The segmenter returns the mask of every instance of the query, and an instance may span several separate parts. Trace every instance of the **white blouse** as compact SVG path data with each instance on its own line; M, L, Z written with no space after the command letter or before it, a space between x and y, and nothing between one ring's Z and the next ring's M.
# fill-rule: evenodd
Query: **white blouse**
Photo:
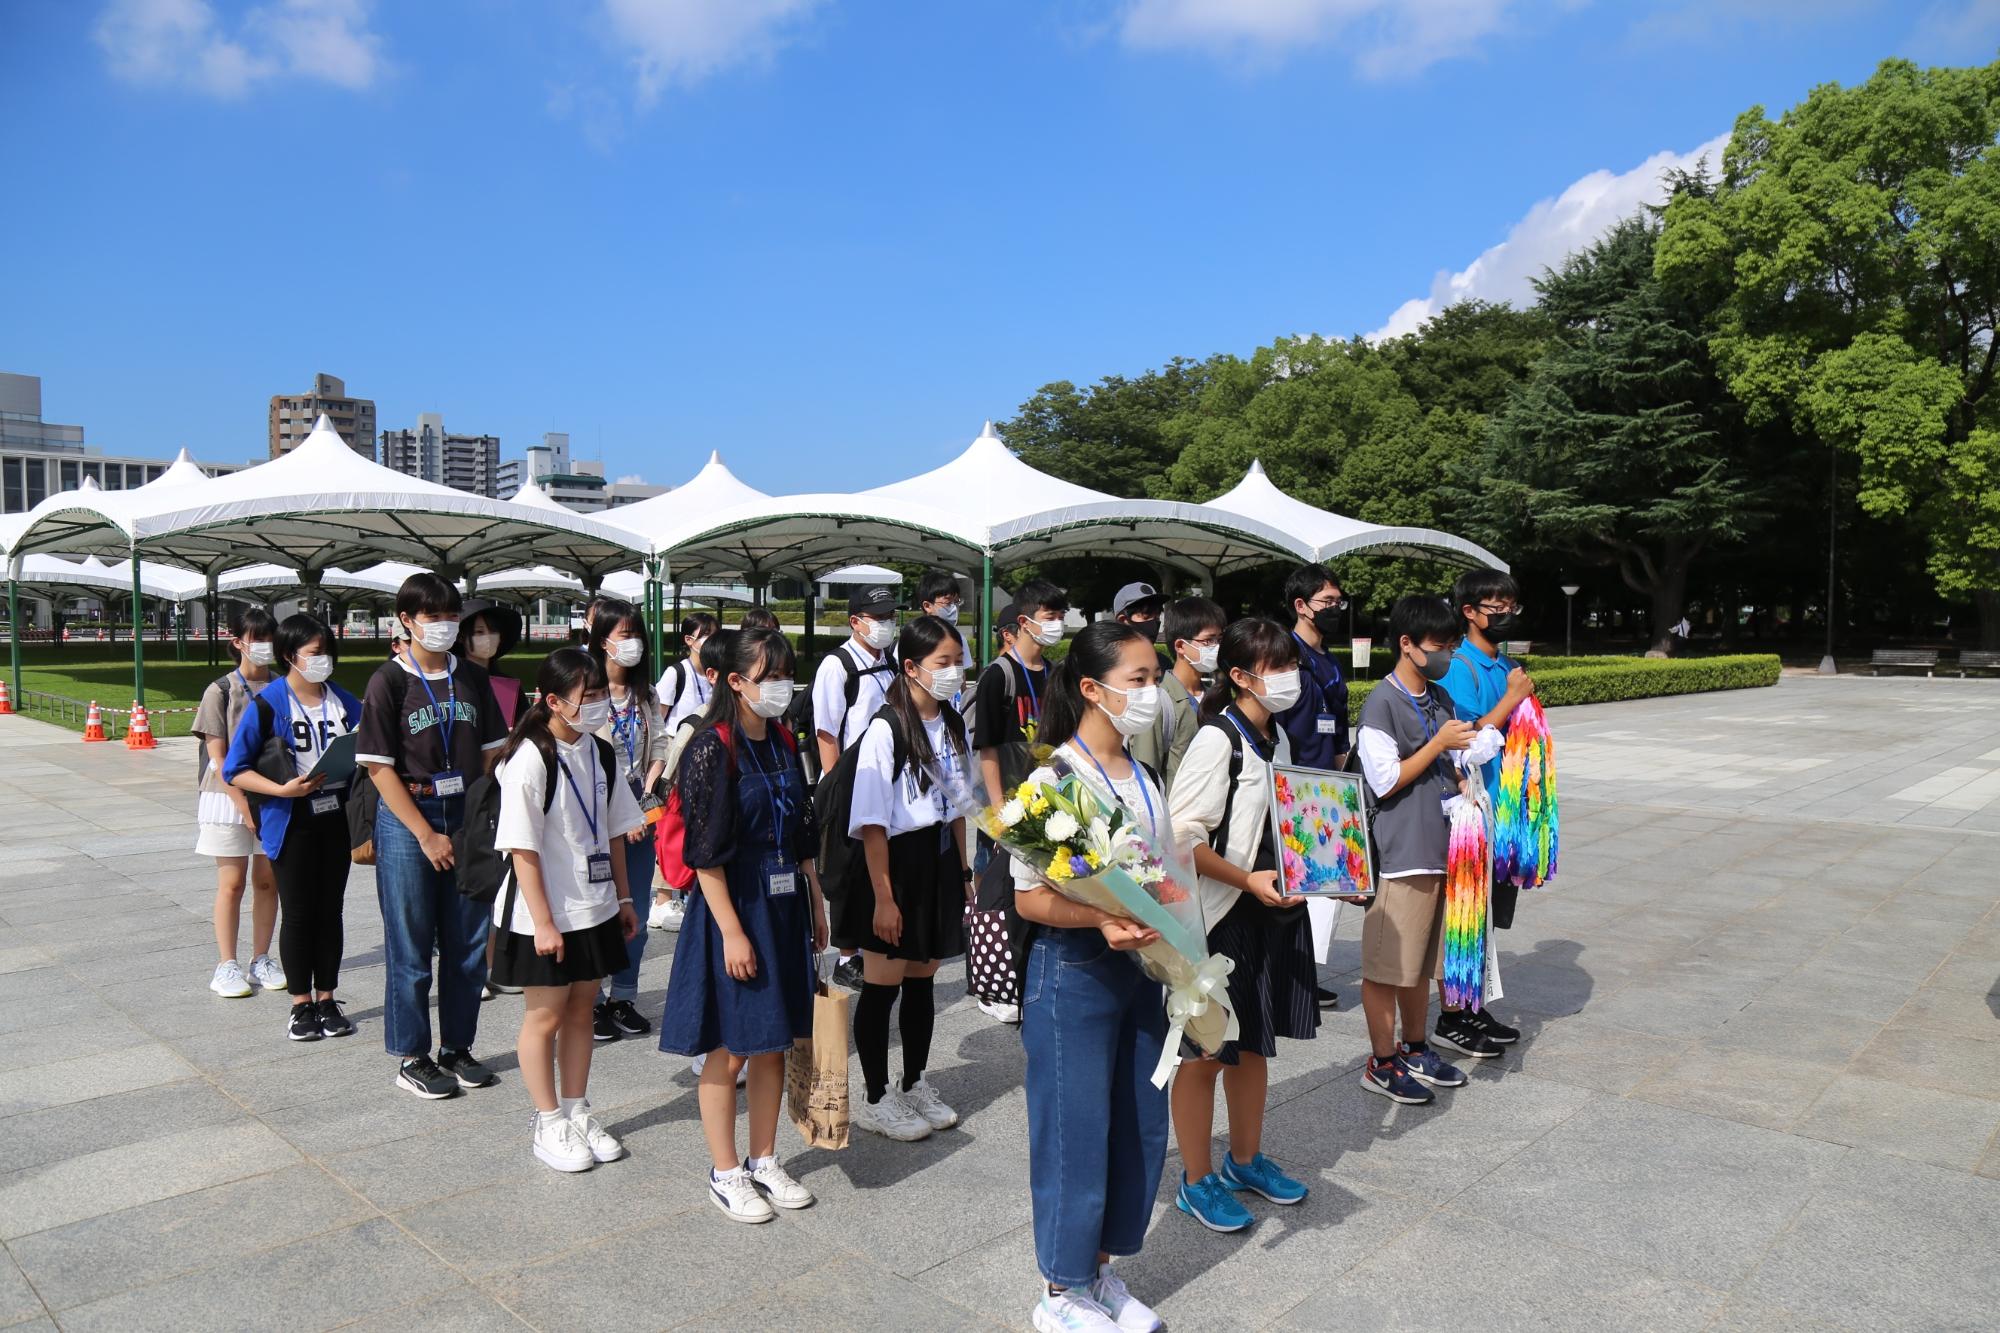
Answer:
M1220 824L1229 794L1230 737L1219 728L1204 726L1195 733L1176 772L1167 800L1177 845L1191 858L1194 846L1207 843ZM1241 869L1252 866L1270 823L1271 768L1251 742L1241 737L1242 763L1230 812L1226 860ZM1218 923L1234 905L1242 891L1203 874L1199 879L1204 921ZM1278 763L1290 763L1289 737L1282 727L1274 728L1274 757Z

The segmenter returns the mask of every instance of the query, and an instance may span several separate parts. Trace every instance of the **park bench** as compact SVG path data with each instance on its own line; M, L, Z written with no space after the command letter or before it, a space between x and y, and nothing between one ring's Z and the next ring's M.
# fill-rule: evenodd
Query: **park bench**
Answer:
M1872 651L1871 660L1872 675L1880 675L1885 668L1923 669L1927 677L1933 675L1939 656L1937 650L1925 649L1885 649L1879 648Z
M2000 651L1988 650L1962 650L1958 656L1957 663L1962 678L1970 671L2000 671Z

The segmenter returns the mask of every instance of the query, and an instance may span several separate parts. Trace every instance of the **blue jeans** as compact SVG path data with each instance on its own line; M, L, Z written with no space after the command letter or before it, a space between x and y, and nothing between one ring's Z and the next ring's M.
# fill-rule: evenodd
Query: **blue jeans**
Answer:
M385 802L379 807L375 829L376 881L383 921L386 974L384 1037L387 1052L407 1059L430 1054L432 1035L429 1008L433 952L437 955L438 1011L442 1048L465 1051L473 1045L487 970L485 951L492 908L459 895L454 870L436 870L424 855L417 840ZM463 798L419 798L416 803L434 831L447 832L463 818Z
M1163 987L1146 977L1131 957L1108 948L1099 930L1044 928L1031 944L1024 993L1022 1032L1026 1056L1031 1191L1037 1260L1044 1279L1057 1285L1079 1287L1096 1279L1098 1254L1129 1255L1140 1251L1162 1172L1170 1124L1168 1093L1150 1083L1166 1032Z
M653 876L656 866L653 836L657 826L649 826L640 842L624 844L627 885L640 928L628 943L628 965L610 979L609 993L611 999L633 1001L638 996L640 967L650 932L647 924Z

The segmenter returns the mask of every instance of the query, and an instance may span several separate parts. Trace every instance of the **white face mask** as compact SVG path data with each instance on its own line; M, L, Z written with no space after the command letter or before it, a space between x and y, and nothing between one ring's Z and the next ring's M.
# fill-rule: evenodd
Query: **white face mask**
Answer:
M861 639L868 646L878 651L885 650L895 642L899 632L898 628L893 620L880 620L868 617L861 617Z
M275 662L275 652L273 644L268 641L253 641L245 643L243 647L245 660L251 664L266 668Z
M931 614L949 624L957 625L960 615L960 606L954 602L945 604Z
M932 697L940 701L950 701L962 690L964 682L964 670L962 666L949 666L928 671L929 681L925 687Z
M1212 674L1217 666L1219 654L1219 644L1188 643L1187 647L1192 649L1192 653L1183 652L1183 656L1195 669L1199 674Z
M1124 697L1125 707L1123 713L1113 713L1101 703L1095 705L1105 713L1121 736L1129 737L1141 734L1153 726L1159 716L1160 702L1160 691L1157 685L1135 686L1128 690L1120 690L1099 681L1099 689Z
M428 651L441 653L449 651L457 641L460 626L456 620L437 620L426 622L414 622L412 628L414 640Z
M329 655L319 654L302 657L298 662L298 668L302 677L309 683L318 685L326 681L333 673L333 658Z
M475 632L470 638L470 655L479 660L489 660L497 655L500 639L498 633L488 632Z
M645 647L643 639L629 638L608 643L608 659L623 667L631 668L638 665L644 654Z
M1257 677L1264 682L1265 690L1262 699L1264 706L1272 713L1282 713L1297 703L1302 695L1301 676L1298 669Z
M572 724L578 731L593 733L602 728L610 719L611 705L609 699L605 698L577 705L571 719Z
M1066 628L1064 621L1060 618L1052 620L1033 619L1028 622L1029 634L1042 646L1052 646L1063 639Z
M766 719L773 719L782 715L791 703L794 693L794 681L787 679L770 679L757 684L754 692L745 691L745 695L753 714Z

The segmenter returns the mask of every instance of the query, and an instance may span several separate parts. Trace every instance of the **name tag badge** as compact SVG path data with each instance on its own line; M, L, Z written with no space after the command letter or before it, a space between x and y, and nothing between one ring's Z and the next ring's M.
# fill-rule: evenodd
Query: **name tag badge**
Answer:
M774 857L766 860L764 867L768 895L773 896L785 896L797 893L798 875L796 864L787 859Z
M597 852L589 854L587 861L589 883L596 884L612 882L613 877L610 857L608 853Z
M432 784L436 795L442 797L463 796L465 789L465 781L463 775L454 771L435 773L432 778Z
M1338 717L1331 714L1318 714L1316 721L1317 735L1330 736L1338 734Z
M332 813L339 808L340 798L337 793L314 793L310 799L310 813L314 815L322 815Z

